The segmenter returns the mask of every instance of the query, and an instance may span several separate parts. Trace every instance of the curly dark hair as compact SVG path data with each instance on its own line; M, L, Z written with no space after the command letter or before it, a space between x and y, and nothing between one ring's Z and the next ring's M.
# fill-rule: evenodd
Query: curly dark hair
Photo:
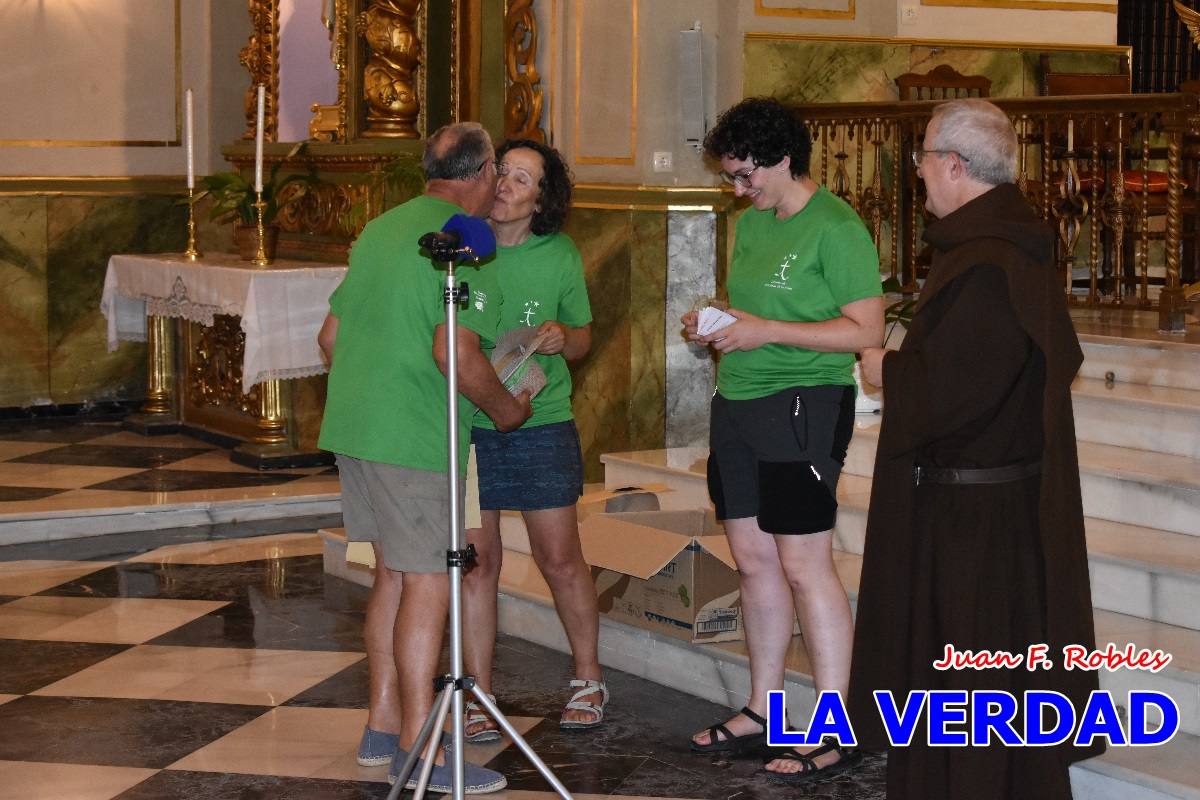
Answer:
M573 180L571 173L560 153L553 147L528 139L507 140L497 149L496 156L498 163L508 151L516 149L528 149L536 152L542 157L544 174L539 183L540 194L538 200L539 210L534 213L531 222L531 231L536 235L546 235L559 232L565 223L571 200Z
M746 99L724 111L718 118L716 125L706 134L703 151L712 159L719 160L727 155L740 160L751 159L756 166L772 166L779 163L786 155L791 157L789 170L795 178L809 173L812 140L807 125L798 112L773 98L755 97Z

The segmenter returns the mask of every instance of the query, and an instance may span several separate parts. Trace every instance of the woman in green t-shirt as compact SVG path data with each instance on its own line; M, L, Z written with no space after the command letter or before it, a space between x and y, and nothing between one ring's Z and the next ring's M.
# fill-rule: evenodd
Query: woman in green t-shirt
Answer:
M508 141L497 150L498 185L490 219L498 244L495 261L486 268L499 286L502 298L500 332L528 327L539 343L532 358L546 375L546 385L533 397L533 416L518 430L501 434L484 414L476 415L472 436L478 465L482 528L466 532L478 553L477 566L464 577L464 607L467 630L463 649L467 670L489 694L496 629L497 588L503 548L499 530L500 510L522 511L533 557L549 586L574 656L575 674L560 722L562 728L583 729L600 725L608 697L598 660L598 611L594 586L580 547L575 505L582 491L582 456L571 407L571 377L566 363L585 357L591 345L591 315L581 258L571 238L560 232L570 204L571 182L568 169L557 150L529 140ZM474 703L467 705L467 740L477 742L499 739L497 725Z
M738 220L727 286L734 322L699 336L696 312L682 317L690 339L710 345L722 354L710 418L709 490L738 566L751 676L750 701L738 714L693 736L693 751L762 755L769 691L783 689L785 661L795 618L799 617L817 691L847 692L852 641L852 613L832 560L832 530L837 515L836 488L854 422L853 353L883 343L883 313L877 252L859 216L847 205L809 177L811 138L804 120L774 99L750 98L723 113L704 141L706 154L721 164L722 176L751 205ZM844 771L860 757L829 740L817 746L782 751L764 766L772 778L800 783Z

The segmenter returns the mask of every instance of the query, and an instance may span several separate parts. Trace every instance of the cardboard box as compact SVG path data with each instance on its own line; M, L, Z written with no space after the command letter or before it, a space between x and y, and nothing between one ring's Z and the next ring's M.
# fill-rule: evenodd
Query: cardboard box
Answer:
M739 598L739 578L726 536L710 510L634 512L590 515L579 526L584 558L592 567L602 614L617 620L693 642L717 642L744 639Z
M666 484L654 483L641 486L612 490L606 490L602 488L587 488L576 504L579 522L594 514L618 511L643 511L656 510L660 508L659 494L672 491Z

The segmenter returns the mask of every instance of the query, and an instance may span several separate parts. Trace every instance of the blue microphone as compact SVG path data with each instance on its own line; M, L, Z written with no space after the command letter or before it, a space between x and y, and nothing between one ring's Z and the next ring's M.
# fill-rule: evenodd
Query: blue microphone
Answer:
M445 223L440 231L427 233L418 240L418 245L428 251L434 260L445 262L479 261L494 255L496 248L496 241L493 231L485 221L479 218L463 214L455 214Z

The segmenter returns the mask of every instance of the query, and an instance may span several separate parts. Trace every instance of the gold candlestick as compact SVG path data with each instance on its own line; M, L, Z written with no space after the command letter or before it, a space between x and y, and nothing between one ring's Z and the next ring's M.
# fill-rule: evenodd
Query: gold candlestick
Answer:
M265 250L265 239L264 216L266 204L262 198L261 190L257 192L257 200L253 205L257 212L257 247L256 254L252 262L257 267L262 267L267 266L270 262Z
M184 254L185 259L192 262L198 261L202 256L195 246L194 188L189 187L188 192L188 243L187 248Z

